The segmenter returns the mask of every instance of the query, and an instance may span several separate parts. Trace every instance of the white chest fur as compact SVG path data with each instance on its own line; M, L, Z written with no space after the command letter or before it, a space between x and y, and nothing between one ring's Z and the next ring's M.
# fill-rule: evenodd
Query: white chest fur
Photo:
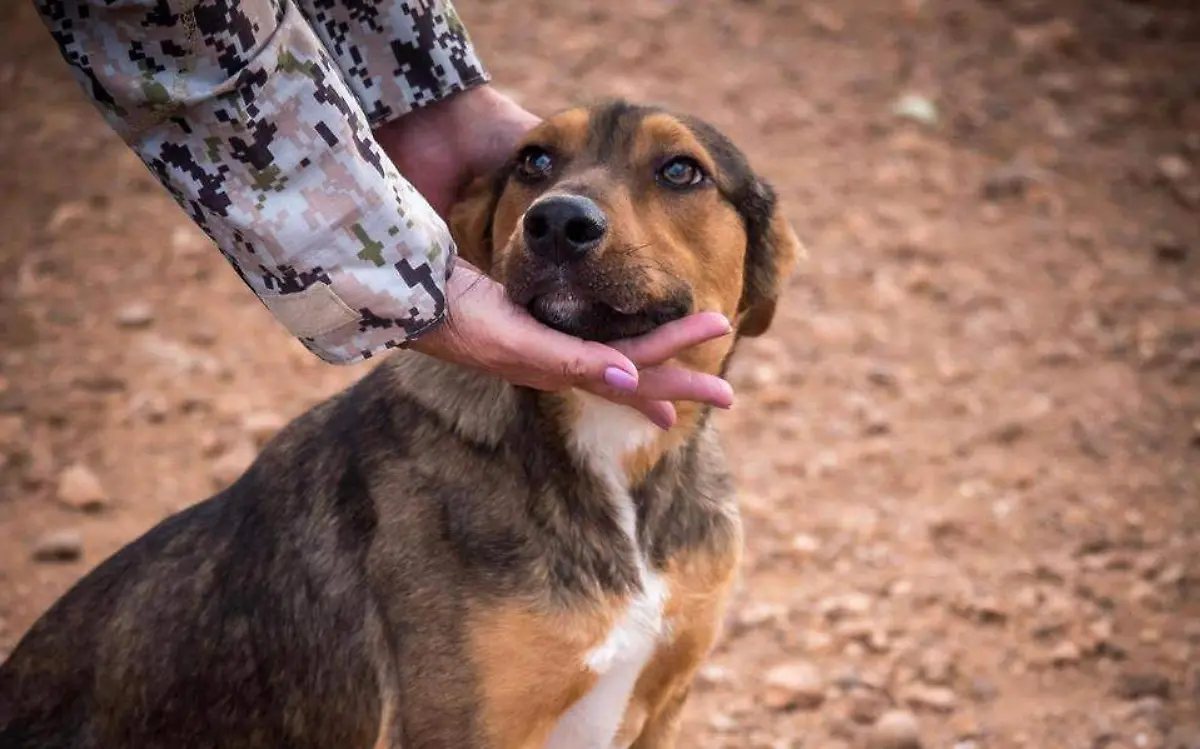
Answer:
M588 654L580 665L599 676L595 686L563 716L549 738L544 749L618 749L615 740L636 680L664 635L663 611L668 591L664 582L648 568L639 548L638 560L642 586L642 593L632 600L623 615L601 643ZM636 509L630 495L622 458L653 440L655 428L637 412L587 394L582 394L583 410L572 435L573 449L608 485L609 494L617 509L622 527L636 546Z

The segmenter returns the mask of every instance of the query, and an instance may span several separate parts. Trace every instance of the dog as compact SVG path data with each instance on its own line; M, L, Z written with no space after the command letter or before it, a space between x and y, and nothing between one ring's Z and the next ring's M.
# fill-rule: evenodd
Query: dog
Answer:
M522 388L409 351L398 351L353 385L287 424L228 489L161 522L85 575L28 630L0 670L0 747L7 749L582 749L674 747L693 676L717 639L744 546L734 490L708 407L684 402L672 429L659 430L634 410L579 391L552 393ZM597 342L635 336L692 312L713 309L732 320L733 334L691 348L674 363L711 374L724 374L737 341L768 330L785 283L804 250L771 189L726 136L699 119L647 105L608 101L560 112L531 129L506 166L471 185L449 219L460 256L502 283L511 299L557 330Z

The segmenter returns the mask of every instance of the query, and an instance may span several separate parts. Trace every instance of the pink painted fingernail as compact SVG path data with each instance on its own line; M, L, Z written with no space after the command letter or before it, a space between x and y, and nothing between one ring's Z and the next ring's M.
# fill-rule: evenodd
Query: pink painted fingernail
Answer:
M731 385L726 381L722 380L719 386L720 392L720 396L716 405L721 408L728 410L733 406L734 400L734 393Z
M609 367L604 372L604 379L607 384L615 389L628 393L632 393L636 392L638 384L638 379L625 371L616 367Z

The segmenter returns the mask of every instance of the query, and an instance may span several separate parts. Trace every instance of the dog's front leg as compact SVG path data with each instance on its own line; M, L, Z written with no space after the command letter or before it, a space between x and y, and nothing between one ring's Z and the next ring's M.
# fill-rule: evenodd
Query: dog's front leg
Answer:
M667 701L658 713L648 718L640 735L632 745L630 749L674 749L680 729L683 708L690 694L690 685L687 685Z

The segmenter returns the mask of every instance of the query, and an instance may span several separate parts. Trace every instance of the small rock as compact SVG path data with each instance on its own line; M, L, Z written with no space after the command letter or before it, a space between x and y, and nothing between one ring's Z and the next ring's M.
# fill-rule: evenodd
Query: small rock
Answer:
M919 723L915 715L908 711L893 709L882 714L871 730L868 740L868 746L872 749L921 749L922 745Z
M848 616L866 614L871 608L872 602L870 596L856 592L853 592L827 598L819 602L817 608L825 618L833 620L840 619Z
M1014 35L1019 46L1030 52L1037 51L1043 52L1060 51L1065 49L1075 42L1078 36L1078 29L1072 22L1065 18L1060 17L1035 25L1019 27L1015 30Z
M937 648L933 648L923 652L920 656L918 667L918 672L922 680L931 685L942 686L950 684L954 678L955 670L954 660L948 652Z
M790 547L793 552L799 555L806 556L810 556L816 553L821 547L820 541L815 537L809 534L801 533L793 536L791 540Z
M992 171L984 180L980 189L981 196L987 201L996 202L1007 199L1015 199L1023 196L1031 184L1035 183L1036 177L1033 171L1020 164L1008 164Z
M1162 262L1180 263L1186 261L1190 253L1190 247L1183 241L1175 235L1168 232L1159 232L1154 235L1153 245L1156 256Z
M999 695L999 691L995 683L983 677L977 677L972 680L970 687L970 697L977 702L983 703L990 702Z
M982 732L978 718L972 714L964 712L955 715L949 720L951 728L956 736L960 739L969 739L980 736Z
M81 556L83 542L81 532L74 530L60 530L46 533L35 543L33 551L33 560L40 562L69 562L78 560Z
M876 366L871 368L867 375L868 381L875 385L886 388L896 388L899 383L896 375L891 370L881 366Z
M826 6L815 4L806 6L806 12L813 25L825 32L831 34L837 34L845 29L845 19L841 14Z
M904 702L914 708L922 708L945 713L953 712L957 704L957 698L953 690L945 687L918 685L911 685L904 691Z
M170 246L173 253L180 258L184 258L204 252L208 243L208 238L193 226L178 226L172 231L170 239Z
M781 377L778 369L768 364L757 364L744 374L742 378L744 387L749 390L759 390L770 387L780 381Z
M738 730L738 722L734 717L724 713L716 713L709 718L709 726L715 731L719 733L730 733Z
M696 674L696 680L698 684L709 687L719 686L731 683L733 679L733 673L728 669L720 665L709 663L699 668Z
M1189 177L1192 171L1191 165L1182 157L1176 154L1166 154L1157 158L1156 167L1158 172L1161 177L1169 182L1180 182Z
M133 414L144 418L151 423L162 423L170 413L170 404L166 396L162 393L150 391L142 391L136 393L130 398L129 411Z
M51 215L46 227L49 232L56 233L71 224L77 222L88 214L87 204L83 201L70 201L58 205Z
M938 123L939 117L937 108L933 101L927 97L917 94L907 94L897 99L893 106L893 114L901 118L911 120L927 126L934 126Z
M199 346L206 347L210 346L217 342L219 338L219 334L216 328L205 325L201 325L191 331L187 335L187 341L192 344Z
M86 512L94 512L102 509L108 504L108 497L99 479L93 471L85 465L76 463L63 470L58 479L57 498L62 504L75 510Z
M797 661L777 666L768 671L764 679L766 687L764 703L767 707L776 710L810 710L818 707L825 701L825 687L823 678L819 670L812 663Z
M1080 647L1072 641L1065 641L1058 644L1052 651L1050 655L1050 660L1053 665L1061 667L1075 664L1079 662L1082 656Z
M1171 687L1170 680L1164 675L1151 672L1130 670L1119 674L1113 689L1115 696L1128 700L1137 700L1144 697L1157 697L1164 700L1170 698Z
M851 691L849 695L848 715L853 722L865 725L875 724L889 707L889 702L884 694L876 690L857 688Z
M288 423L281 415L271 412L260 411L247 414L242 420L242 428L257 446L261 447Z
M218 490L229 486L239 478L249 467L257 457L257 449L250 443L240 443L227 450L213 461L211 472L212 479Z
M840 622L836 629L837 634L843 639L860 643L875 653L883 653L888 651L890 647L890 639L885 628L871 622L857 619L852 619Z
M21 416L14 414L0 414L0 449L18 447L23 440L28 438L26 431L24 420Z
M131 328L140 328L148 326L154 322L154 313L150 305L144 302L133 302L118 310L115 317L116 322L122 327Z

